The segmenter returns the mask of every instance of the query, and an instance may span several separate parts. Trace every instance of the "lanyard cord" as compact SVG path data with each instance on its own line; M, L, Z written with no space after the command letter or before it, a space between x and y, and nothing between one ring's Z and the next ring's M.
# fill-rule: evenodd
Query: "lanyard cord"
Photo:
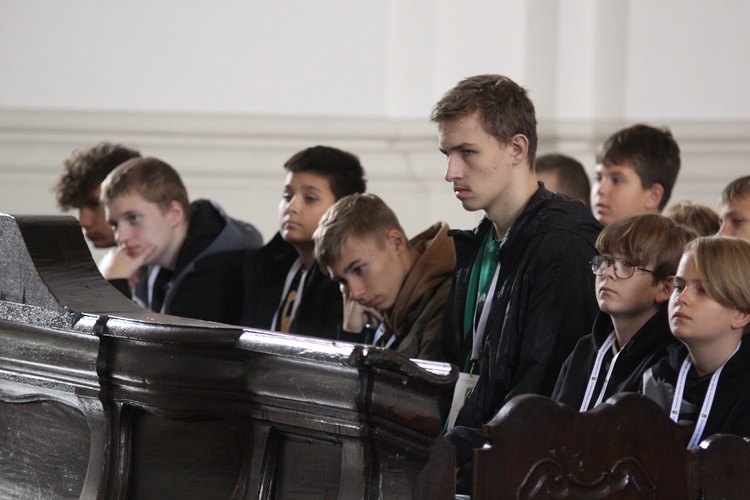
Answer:
M729 358L716 370L712 376L697 420L695 429L687 448L691 448L699 444L702 435L710 413L717 388L721 372L726 364L736 353L740 349L741 341L735 350ZM670 414L670 418L677 423L679 418L680 408L685 387L688 373L692 364L688 355L683 362L681 367L676 385Z
M579 412L587 411L595 389L603 361L606 354L614 344L616 337L613 331L607 338L598 351L584 397ZM603 385L594 406L599 405L602 401L609 381L613 372L614 367L618 357L622 350L621 348L615 355L611 362L606 376L604 380Z
M289 270L282 293L279 305L274 315L271 327L272 332L277 330L277 322L280 312L286 303L288 294L295 276L302 267L301 257L297 259ZM288 324L291 325L301 301L307 272L303 272L297 288L296 293L289 318Z
M479 359L481 352L483 339L484 339L488 318L495 292L499 276L500 264L498 263L489 289L487 292L478 323L476 320L477 308L481 298L479 291L477 293L477 299L474 313L473 330L473 337L471 359L472 363L476 363Z

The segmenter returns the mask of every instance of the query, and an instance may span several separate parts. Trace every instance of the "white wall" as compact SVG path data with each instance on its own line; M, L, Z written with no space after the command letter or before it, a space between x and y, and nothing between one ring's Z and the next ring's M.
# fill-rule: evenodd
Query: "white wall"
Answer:
M183 174L192 197L209 196L219 200L229 212L257 224L268 238L275 230L276 208L283 178L282 163L297 150L319 143L346 148L362 157L372 190L390 202L412 234L438 218L457 226L472 226L479 216L463 212L443 180L444 161L436 150L436 132L426 119L435 100L459 79L474 73L497 72L509 75L529 89L538 111L541 153L556 150L577 157L592 171L595 146L614 130L638 121L670 125L683 150L683 168L672 200L690 198L714 205L721 188L733 178L750 173L750 57L750 34L745 25L750 16L750 3L740 0L329 0L137 0L126 2L87 0L0 0L0 212L58 213L50 189L71 151L105 139L127 143L169 162Z

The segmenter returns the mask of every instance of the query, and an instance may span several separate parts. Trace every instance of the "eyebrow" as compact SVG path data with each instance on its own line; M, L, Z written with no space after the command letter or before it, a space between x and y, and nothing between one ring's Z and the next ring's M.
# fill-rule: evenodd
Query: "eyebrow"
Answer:
M353 261L347 266L345 268L343 271L344 274L351 272L353 268L360 264L360 259L356 259Z
M470 143L464 142L459 144L452 147L446 149L441 147L439 147L440 152L444 153L444 154L448 152L449 151L453 151L463 149L467 147L476 147L476 143Z

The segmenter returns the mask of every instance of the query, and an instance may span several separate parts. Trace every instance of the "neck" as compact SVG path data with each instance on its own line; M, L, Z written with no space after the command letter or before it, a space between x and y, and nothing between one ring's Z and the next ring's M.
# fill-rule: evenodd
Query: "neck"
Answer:
M736 349L741 339L728 335L727 338L722 338L712 342L700 343L693 345L688 345L689 357L695 369L699 376L704 376L713 373L721 367L732 355Z
M502 239L514 222L520 216L529 200L538 188L537 179L530 170L521 173L522 177L518 182L510 183L508 189L504 192L499 194L496 203L486 210L487 217L493 224L495 231L495 235L497 239ZM518 169L528 169L528 165L522 164L515 167Z
M314 243L310 242L309 244L302 244L294 245L302 261L303 267L305 271L309 270L313 266L315 261L314 256Z
M170 271L174 271L176 268L176 264L178 256L187 236L188 226L187 220L181 224L175 229L174 238L172 239L168 248L159 262L154 262L163 268Z
M626 315L611 315L615 333L619 347L622 348L630 341L652 316L658 312L658 306L636 314Z

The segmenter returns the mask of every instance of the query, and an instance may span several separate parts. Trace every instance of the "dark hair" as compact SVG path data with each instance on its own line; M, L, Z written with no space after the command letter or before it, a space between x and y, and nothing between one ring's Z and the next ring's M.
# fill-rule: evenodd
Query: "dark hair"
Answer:
M58 205L63 210L78 207L86 202L90 192L96 187L101 184L108 174L121 164L130 159L140 157L140 152L122 145L106 142L102 142L92 147L84 150L76 149L69 158L64 161L65 169L54 188Z
M130 159L116 168L105 180L102 185L102 199L106 202L123 195L135 192L148 202L157 204L162 210L166 209L172 201L176 201L182 205L186 220L190 220L191 212L191 206L189 202L187 191L178 173L168 164L156 158L150 157Z
M349 194L365 192L366 188L365 172L357 156L348 152L332 147L318 145L295 153L283 166L289 172L310 172L328 179L332 193L337 200Z
M600 147L596 157L597 163L607 166L618 165L629 163L641 179L642 188L646 189L657 183L664 187L664 193L659 206L660 211L664 208L669 200L680 169L680 149L671 132L667 127L658 128L643 124L637 124L612 134Z
M535 172L557 172L558 182L561 188L561 192L573 198L583 200L588 207L591 188L589 178L582 164L573 158L562 154L547 154L537 157L535 164Z
M675 274L685 245L694 237L694 233L683 227L664 215L655 213L641 213L620 218L611 223L604 228L598 237L595 245L597 250L601 254L613 252L620 252L636 265L646 265L653 261L652 283L657 283Z
M727 185L722 192L721 203L725 205L729 203L729 201L738 198L743 198L750 195L750 176L744 176L734 180Z
M440 124L453 119L462 118L478 110L484 131L490 134L502 145L509 145L516 134L523 134L528 140L528 156L529 166L533 169L538 140L534 105L528 96L527 90L503 75L488 74L470 77L463 80L445 94L434 106L431 115L431 121Z

